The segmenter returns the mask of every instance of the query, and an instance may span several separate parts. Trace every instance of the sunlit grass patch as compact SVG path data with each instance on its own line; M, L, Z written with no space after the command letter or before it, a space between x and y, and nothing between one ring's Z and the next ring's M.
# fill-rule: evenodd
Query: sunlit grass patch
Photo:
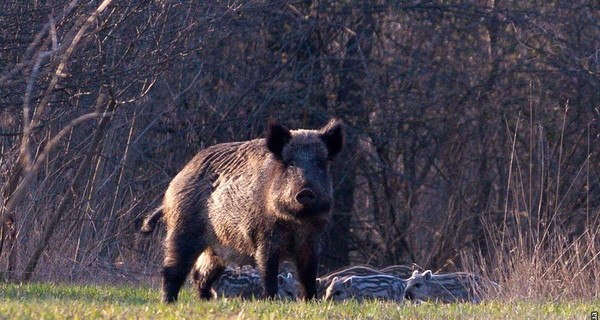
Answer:
M549 302L543 301L492 301L479 304L444 304L428 302L417 305L409 303L398 303L374 301L361 303L354 301L338 303L320 301L312 302L294 302L223 299L207 302L197 300L193 292L183 289L179 302L173 305L166 305L160 302L160 294L156 288L123 286L45 284L33 283L24 285L12 284L0 284L0 319L206 319L589 319L592 311L598 310L600 302L572 301Z

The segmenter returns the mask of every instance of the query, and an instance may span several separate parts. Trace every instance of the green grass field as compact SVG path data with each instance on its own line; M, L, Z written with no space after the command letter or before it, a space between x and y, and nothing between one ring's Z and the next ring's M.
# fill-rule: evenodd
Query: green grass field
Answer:
M208 302L199 302L190 290L184 290L178 303L174 305L166 305L159 302L159 290L150 288L109 286L102 285L0 284L0 319L199 319L591 319L591 312L598 309L600 303L576 301L566 302L490 302L479 304L441 304L427 303L419 305L376 302L362 303L353 302L343 303L315 302L311 303L297 302L279 302L245 301L234 299L225 299Z

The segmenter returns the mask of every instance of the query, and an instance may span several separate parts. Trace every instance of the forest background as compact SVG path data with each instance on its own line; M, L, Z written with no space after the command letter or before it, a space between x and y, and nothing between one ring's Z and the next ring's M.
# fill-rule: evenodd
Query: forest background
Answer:
M1 216L0 277L3 281L158 282L163 230L146 239L137 233L143 217L157 207L170 180L199 149L222 142L251 139L263 135L268 118L277 119L291 128L316 128L334 116L343 118L347 135L346 150L332 166L335 188L332 221L323 241L320 272L357 263L379 266L412 262L437 271L467 270L485 274L504 285L544 286L544 294L600 297L600 127L600 4L594 0L520 1L516 0L314 1L187 1L152 0L104 1L51 0L19 1L0 2L0 210Z

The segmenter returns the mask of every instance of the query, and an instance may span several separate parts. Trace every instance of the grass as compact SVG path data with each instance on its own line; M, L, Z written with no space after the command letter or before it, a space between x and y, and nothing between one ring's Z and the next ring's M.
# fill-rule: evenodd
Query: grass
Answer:
M179 302L173 306L160 303L158 290L146 287L96 285L32 284L21 285L15 284L0 284L0 319L191 319L590 319L592 311L600 309L600 302L572 301L557 302L529 301L510 302L494 301L478 304L448 304L426 303L419 305L377 302L359 303L352 301L345 303L315 302L310 303L298 302L286 302L244 301L236 299L225 299L208 302L199 302L189 290L183 290Z

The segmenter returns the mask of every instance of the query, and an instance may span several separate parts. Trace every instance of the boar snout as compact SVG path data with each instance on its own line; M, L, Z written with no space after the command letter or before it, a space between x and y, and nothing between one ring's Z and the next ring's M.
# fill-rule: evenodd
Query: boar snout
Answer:
M295 198L297 202L304 206L312 206L316 203L317 197L315 193L315 192L308 188L304 188L299 192L297 193Z

